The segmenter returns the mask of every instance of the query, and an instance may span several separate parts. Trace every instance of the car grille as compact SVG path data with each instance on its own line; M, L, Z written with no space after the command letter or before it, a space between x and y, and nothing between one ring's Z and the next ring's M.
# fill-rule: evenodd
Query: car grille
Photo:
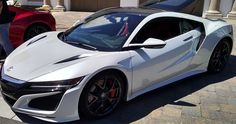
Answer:
M13 82L8 81L4 79L2 79L1 82L1 86L3 97L7 102L8 104L12 106L19 97L23 95L23 92L21 92L21 88L22 89L29 87L30 86L26 83L21 84L17 84Z
M49 96L44 97L36 98L30 101L28 105L30 106L28 107L30 107L42 110L46 110L51 111L56 110L56 109L58 106L64 94L64 92L61 93Z
M1 86L3 91L7 92L11 92L9 93L14 92L18 90L24 86L22 85L12 83L14 82L5 81L7 80L2 80Z
M16 100L11 98L5 94L3 92L3 97L7 103L11 106L13 106L15 104Z

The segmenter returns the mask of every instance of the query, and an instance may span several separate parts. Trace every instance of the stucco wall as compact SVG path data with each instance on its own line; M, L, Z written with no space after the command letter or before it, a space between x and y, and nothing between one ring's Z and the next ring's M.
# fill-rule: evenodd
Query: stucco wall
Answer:
M138 6L139 0L121 0L120 3L121 8L122 7L131 6L136 6L134 7Z
M235 0L221 0L220 8L220 12L223 14L223 17L226 17L229 12L231 11L232 5L234 1ZM139 0L121 0L120 2L120 6L124 7L127 6L138 6ZM23 5L36 5L40 6L44 3L40 2L30 2L27 0L20 0L20 3ZM64 3L66 10L70 10L71 8L71 0L64 0ZM203 13L205 14L207 11L209 7L210 1L211 0L205 0L204 6L204 10ZM51 0L51 4L53 8L54 7L56 6L56 0Z
M34 2L26 0L19 0L19 3L22 5L30 5L37 6L41 6L43 2Z
M70 10L71 7L70 6L71 0L64 0L64 6L67 11ZM57 1L55 0L51 0L51 5L53 8L57 5Z
M42 6L43 4L43 2L31 2L27 0L21 0L18 2L22 5L27 5L38 6ZM66 10L70 10L71 7L70 6L71 2L70 1L72 0L64 0L64 6ZM54 8L56 6L57 2L56 0L51 0L51 6Z
M226 17L229 12L231 11L232 5L234 0L221 0L220 7L220 11L223 15L223 17ZM210 1L211 0L205 0L204 7L204 15L206 13L209 7Z

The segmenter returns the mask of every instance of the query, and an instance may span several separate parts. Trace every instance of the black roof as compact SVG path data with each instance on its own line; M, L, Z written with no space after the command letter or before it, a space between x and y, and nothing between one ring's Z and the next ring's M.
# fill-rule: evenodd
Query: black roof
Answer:
M116 12L131 13L135 13L146 14L150 14L157 13L165 11L164 10L152 8L142 7L114 7L116 8L112 7L114 8L109 8L101 10L101 11L110 13L111 12Z

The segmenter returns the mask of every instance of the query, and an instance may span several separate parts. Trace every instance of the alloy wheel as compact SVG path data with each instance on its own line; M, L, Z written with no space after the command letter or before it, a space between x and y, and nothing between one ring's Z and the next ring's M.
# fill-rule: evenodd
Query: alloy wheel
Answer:
M123 91L124 87L122 78L118 75L111 72L106 72L96 76L92 79L88 83L85 88L85 89L82 94L80 101L80 105L79 110L81 115L87 118L95 118L105 116L111 113L117 106L120 102L123 96Z
M231 49L230 45L228 41L222 41L224 42L220 42L216 47L211 57L211 59L209 65L209 71L214 72L218 72L222 71L225 67L227 63L230 56Z

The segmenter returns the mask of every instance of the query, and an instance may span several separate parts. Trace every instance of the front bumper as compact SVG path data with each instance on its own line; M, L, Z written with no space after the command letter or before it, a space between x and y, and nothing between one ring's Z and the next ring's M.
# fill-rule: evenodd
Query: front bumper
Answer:
M67 89L57 89L48 87L42 88L32 88L30 87L30 83L15 84L11 82L4 79L2 79L1 88L2 86L2 93L4 98L9 105L12 106L23 96L35 94L41 94L37 96L39 97L31 97L26 100L28 101L26 101L29 107L37 109L51 111L56 110L57 106L58 106L61 99L66 90ZM46 95L41 95L43 94L48 94Z
M12 108L13 111L29 115L39 119L51 122L65 122L69 121L78 120L79 119L78 110L79 97L81 93L80 86L77 86L73 88L69 89L49 89L51 88L34 89L30 88L30 84L24 83L20 84L14 83L17 79L13 79L13 78L6 80L5 81L4 77L1 83L2 93L5 100Z

